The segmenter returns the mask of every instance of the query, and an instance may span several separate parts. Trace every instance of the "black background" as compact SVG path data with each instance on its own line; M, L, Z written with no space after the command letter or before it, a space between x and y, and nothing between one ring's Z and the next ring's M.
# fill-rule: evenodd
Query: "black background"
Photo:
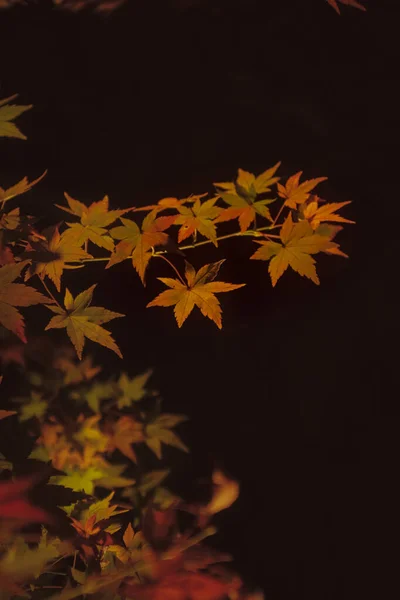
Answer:
M61 214L52 204L63 203L63 190L87 203L109 194L112 208L146 205L166 196L183 196L212 190L212 181L233 180L238 167L259 173L281 159L283 177L302 169L306 178L328 175L329 181L320 186L321 195L331 201L354 201L344 212L358 224L346 227L339 240L350 258L324 257L319 261L320 288L290 272L272 290L265 263L247 260L253 245L248 239L192 250L189 259L196 266L227 256L221 275L222 280L247 283L246 289L221 297L225 318L222 332L195 312L178 331L171 310L143 308L161 289L154 276L170 273L160 264L150 266L145 289L128 263L105 272L97 264L69 286L74 293L99 280L94 303L129 315L110 326L124 356L122 367L133 374L154 366L155 380L165 399L164 410L188 413L192 420L182 435L193 449L192 462L180 466L201 475L215 462L241 481L242 493L238 502L218 519L221 529L217 544L233 553L246 580L263 588L267 598L353 599L373 590L381 596L391 568L382 536L391 526L387 510L394 473L389 464L395 448L395 426L389 400L396 389L394 373L398 331L395 258L399 250L396 220L399 216L397 176L398 131L398 12L393 1L369 0L367 13L343 6L341 18L322 0L190 0L131 1L107 18L88 13L68 14L55 10L46 1L0 13L0 98L19 92L19 102L35 106L17 121L29 141L7 140L1 144L1 184L4 188L27 175L31 180L48 167L47 178L23 199L24 210L54 222ZM96 354L110 372L121 367L120 361L101 349ZM378 565L384 562L385 572L378 575Z

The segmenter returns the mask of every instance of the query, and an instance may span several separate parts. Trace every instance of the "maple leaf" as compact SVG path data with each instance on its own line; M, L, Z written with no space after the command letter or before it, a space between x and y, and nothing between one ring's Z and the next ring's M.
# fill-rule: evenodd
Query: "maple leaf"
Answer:
M48 403L45 399L44 401L41 393L32 390L30 397L26 398L15 398L16 401L22 402L22 406L19 412L19 421L23 422L30 419L34 417L41 419L46 413L48 407Z
M181 205L178 209L179 214L176 218L174 225L181 225L178 234L178 241L179 243L186 239L192 235L196 235L197 231L212 242L216 246L218 245L216 228L213 221L223 210L215 205L217 198L210 199L202 203L198 197L191 207Z
M223 192L219 192L219 196L230 206L222 211L215 221L216 223L230 220L238 218L241 231L245 232L254 221L257 214L272 221L267 205L275 201L272 199L263 199L257 200L257 196L266 192L270 191L272 185L279 181L280 177L273 177L281 162L278 163L258 176L243 170L239 169L237 178L235 183L226 182L224 183L214 183L216 187L224 190Z
M339 209L351 203L351 201L347 201L338 203L326 203L319 206L318 201L321 199L314 195L310 197L309 203L301 207L302 209L301 214L302 218L307 219L313 229L316 230L322 222L341 222L354 224L355 222L345 218L340 215L336 214Z
M19 227L20 223L20 210L18 206L7 213L2 212L0 219L0 229L11 231L15 230Z
M148 369L146 372L131 379L124 373L121 374L118 381L118 386L122 394L118 399L117 404L118 408L130 407L132 403L142 400L147 394L146 385L148 380L152 374L152 370Z
M76 469L64 469L66 475L58 475L50 477L49 484L54 485L60 485L76 491L82 491L87 494L92 495L97 481L105 477L106 473L102 468L92 466L94 467L89 467L83 471Z
M79 383L83 381L89 381L103 369L99 366L94 366L92 358L90 356L77 363L72 360L69 353L70 348L68 348L54 359L53 367L63 372L64 374L64 385L67 385Z
M88 241L90 241L96 245L112 252L114 248L114 243L106 227L111 224L119 217L123 214L132 210L131 208L120 210L113 210L109 211L109 200L108 196L97 202L93 202L89 207L81 202L72 198L69 194L63 193L66 199L69 207L55 205L62 210L80 218L80 223L67 223L69 228L63 232L62 237L72 248L75 244L80 247Z
M13 282L20 274L29 261L23 261L16 264L8 264L0 267L0 324L14 333L25 343L27 342L24 331L24 321L23 317L15 307L25 307L42 303L49 303L52 301L33 288L25 285Z
M231 182L214 183L215 187L223 189L228 192L234 194L238 192L246 192L253 200L257 195L270 191L272 185L276 183L281 178L273 176L281 164L281 162L278 162L272 167L268 169L256 177L255 175L242 169L238 169L238 176L235 183Z
M332 6L339 15L340 13L340 9L338 5L338 1L339 2L344 5L351 6L355 8L357 8L363 11L366 11L366 8L356 0L326 0L330 6Z
M64 300L65 309L59 306L55 306L47 305L49 309L57 315L50 320L45 330L53 328L66 328L69 337L76 350L79 359L81 359L85 340L87 338L114 351L118 356L122 358L120 350L111 336L110 332L99 326L115 318L125 316L125 315L108 310L102 307L89 306L92 300L93 292L96 286L96 284L82 292L74 299L67 288Z
M106 399L113 397L115 392L115 384L108 382L94 382L90 387L71 392L70 397L81 401L85 401L92 410L96 413L100 413L101 402Z
M0 100L0 137L12 137L27 140L26 136L22 133L12 121L14 119L26 111L32 108L32 105L20 105L10 104L8 103L14 99L19 95L15 94L10 97Z
M51 522L51 517L41 509L30 504L29 500L25 498L23 494L33 485L34 479L31 477L25 477L9 482L0 482L0 517L3 519L10 519L27 524L37 522Z
M155 213L151 213L143 219L141 230L135 222L129 219L121 218L122 226L111 229L110 233L113 238L120 241L106 266L108 268L116 264L129 257L132 257L132 263L145 286L145 272L150 259L152 255L150 249L155 246L162 246L166 245L169 239L168 234L164 233L175 221L177 215L156 218Z
M319 280L315 268L315 261L311 255L330 248L333 244L329 238L314 233L310 225L306 220L295 224L292 220L291 214L289 214L281 229L280 233L281 243L273 241L254 241L262 246L249 258L257 260L270 260L269 267L269 271L273 286L275 286L278 280L289 266L301 275L310 278L314 283L319 284Z
M13 415L17 414L17 411L12 411L0 409L0 420L4 420L3 419Z
M58 226L53 226L44 230L41 235L45 238L36 242L30 241L30 247L23 255L34 262L27 270L25 276L25 281L36 274L43 279L46 275L52 280L58 292L60 292L61 284L61 278L64 268L72 268L65 263L81 261L83 259L92 258L92 256L71 240L69 236L63 236L59 234Z
M103 499L95 502L85 511L81 514L81 520L88 519L94 515L95 517L94 524L98 523L101 521L107 520L116 515L121 514L128 512L128 509L121 509L118 504L110 504L110 502L113 498L115 494L113 490L110 494Z
M45 170L42 175L33 181L29 182L27 177L25 177L21 180L12 186L6 189L0 188L0 200L1 208L4 208L5 203L9 200L26 192L30 190L35 185L44 178L47 173L47 170ZM0 110L1 113L1 107ZM0 125L1 128L1 122Z
M145 430L145 443L155 454L160 461L162 457L162 443L179 449L185 452L189 452L189 449L171 429L180 423L186 421L187 417L183 415L162 414L147 424Z
M132 444L141 442L145 439L143 431L143 425L132 417L125 415L120 417L113 426L113 431L109 438L107 450L111 452L117 449L129 459L136 463L137 461L136 455L132 447Z
M16 581L21 581L33 575L35 578L39 576L47 563L56 558L61 554L60 541L58 538L53 539L51 543L48 543L42 532L42 537L38 546L31 549L22 537L18 536L3 556L0 562L0 573L2 576L9 577Z
M215 296L216 293L229 292L244 286L246 284L231 284L214 280L218 273L220 267L224 260L215 263L211 263L204 266L196 273L194 267L186 261L186 266L185 273L187 284L176 279L168 278L157 278L171 289L164 291L148 304L147 307L156 306L175 306L174 312L179 328L183 323L192 311L195 305L200 309L203 315L214 321L218 328L222 329L221 310L220 305L218 300Z
M278 195L285 200L285 205L296 210L298 204L302 204L308 200L310 196L310 192L321 182L327 180L326 176L304 181L299 185L299 181L303 171L301 171L288 178L285 186L278 183Z

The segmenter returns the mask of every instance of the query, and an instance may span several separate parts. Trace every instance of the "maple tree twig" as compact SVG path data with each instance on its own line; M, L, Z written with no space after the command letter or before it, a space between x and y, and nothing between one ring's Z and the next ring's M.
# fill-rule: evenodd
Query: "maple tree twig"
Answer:
M267 231L281 227L281 225L272 224L252 230L247 230L246 232L238 231L232 233L217 237L216 240L219 241L235 237L245 236L249 236L253 233L255 238L258 232ZM181 246L177 246L179 250L193 249L197 247L213 243L213 240L206 239L201 241ZM79 263L100 262L109 261L110 257L92 257L90 258L85 258L75 261L67 261L70 263ZM166 250L153 251L153 256L161 256L167 252ZM268 236L272 238L280 239L280 236L272 234ZM132 255L126 257L126 259L132 259ZM277 219L279 216L278 212Z

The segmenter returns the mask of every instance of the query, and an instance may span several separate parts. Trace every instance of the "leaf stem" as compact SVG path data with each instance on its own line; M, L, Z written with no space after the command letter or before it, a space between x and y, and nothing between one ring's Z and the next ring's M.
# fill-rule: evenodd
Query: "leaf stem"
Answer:
M158 254L153 252L153 256L161 258L167 262L170 265L177 275L182 284L186 287L187 285L181 276L178 270L177 269L170 260L166 258L163 254Z
M40 278L41 281L47 293L57 306L62 310L63 310L61 306L56 299L52 293L49 289L44 280L45 279Z

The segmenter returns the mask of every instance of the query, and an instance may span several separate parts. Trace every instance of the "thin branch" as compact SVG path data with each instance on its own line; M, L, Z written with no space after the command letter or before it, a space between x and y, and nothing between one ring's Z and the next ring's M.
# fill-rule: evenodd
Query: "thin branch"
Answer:
M252 235L256 237L259 232L268 231L282 227L274 222L273 224L252 230L248 230L244 232L240 231L217 237L216 240L219 241L235 237L248 237ZM182 251L184 250L197 248L197 247L210 244L215 242L208 239L206 239L199 242L194 242L194 243L181 246L177 248ZM109 261L111 257L93 257L89 258L85 258L78 261L67 261L71 263L75 262L79 263L102 262ZM161 256L168 252L164 250L153 251L153 256ZM276 240L281 238L277 235L269 234L271 238L275 236ZM125 258L128 259L132 259L131 254ZM277 219L279 216L278 212Z

